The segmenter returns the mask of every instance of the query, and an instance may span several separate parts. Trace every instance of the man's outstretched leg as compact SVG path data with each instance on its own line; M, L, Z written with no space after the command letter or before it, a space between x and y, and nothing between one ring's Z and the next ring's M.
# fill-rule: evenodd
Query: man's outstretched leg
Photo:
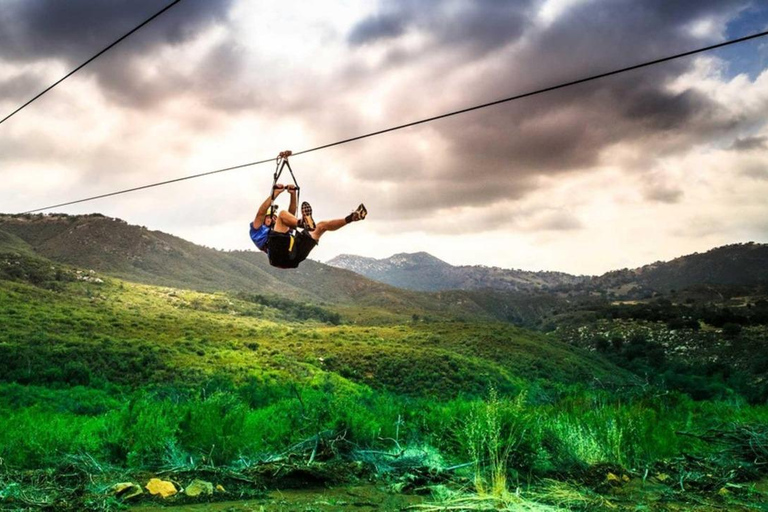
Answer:
M345 218L318 222L315 229L310 234L315 241L318 241L323 234L328 231L335 231L352 222L363 220L367 215L367 210L363 204L360 204L357 209Z
M367 215L367 210L363 204L360 204L356 210L344 218L316 222L315 229L309 227L315 224L311 217L312 213L311 206L306 202L302 202L302 210L303 218L299 219L287 211L283 210L279 213L275 227L275 231L280 232L287 232L294 229L299 228L309 231L312 238L316 241L327 231L335 231L352 222L363 220Z

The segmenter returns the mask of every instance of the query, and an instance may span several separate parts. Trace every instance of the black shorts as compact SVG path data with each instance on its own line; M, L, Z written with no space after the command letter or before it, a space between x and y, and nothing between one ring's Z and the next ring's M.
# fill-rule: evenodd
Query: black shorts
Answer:
M268 243L268 251L269 261L271 265L279 268L297 268L299 264L307 258L309 254L317 245L317 241L312 238L310 234L304 231L296 231L293 235L286 233L279 233L274 231L269 234Z

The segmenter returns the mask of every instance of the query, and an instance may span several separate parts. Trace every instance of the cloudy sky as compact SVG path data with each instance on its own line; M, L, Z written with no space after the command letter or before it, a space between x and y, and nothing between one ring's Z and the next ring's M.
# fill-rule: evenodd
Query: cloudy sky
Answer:
M12 213L269 158L284 149L301 150L768 29L768 5L762 0L335 0L321 2L232 0L185 0L0 126L0 212ZM364 201L370 212L368 220L325 235L312 257L323 262L342 252L382 258L400 252L426 251L451 263L592 274L663 260L729 243L768 240L768 37L724 49L297 157L292 162L305 198L313 204L317 219L342 217ZM164 0L4 0L0 18L0 119L168 3ZM72 214L97 212L219 249L254 249L245 229L271 186L273 165L260 165L54 210Z

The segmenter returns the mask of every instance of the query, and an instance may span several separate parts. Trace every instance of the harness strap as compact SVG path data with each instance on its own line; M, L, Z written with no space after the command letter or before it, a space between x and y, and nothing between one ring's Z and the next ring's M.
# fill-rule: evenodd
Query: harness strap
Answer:
M297 205L300 204L300 188L290 165L288 158L292 153L290 150L286 150L279 153L276 159L276 167L274 175L273 184L270 193L270 212L274 212L275 188L284 169L287 167L296 188L296 201ZM274 222L271 222L269 228L270 235L274 228Z

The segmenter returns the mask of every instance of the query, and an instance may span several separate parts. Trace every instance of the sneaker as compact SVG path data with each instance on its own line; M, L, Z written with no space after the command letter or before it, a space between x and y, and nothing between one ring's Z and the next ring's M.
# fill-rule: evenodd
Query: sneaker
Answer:
M314 221L312 218L312 208L308 202L302 202L301 209L302 217L297 226L307 231L314 231L316 226Z

